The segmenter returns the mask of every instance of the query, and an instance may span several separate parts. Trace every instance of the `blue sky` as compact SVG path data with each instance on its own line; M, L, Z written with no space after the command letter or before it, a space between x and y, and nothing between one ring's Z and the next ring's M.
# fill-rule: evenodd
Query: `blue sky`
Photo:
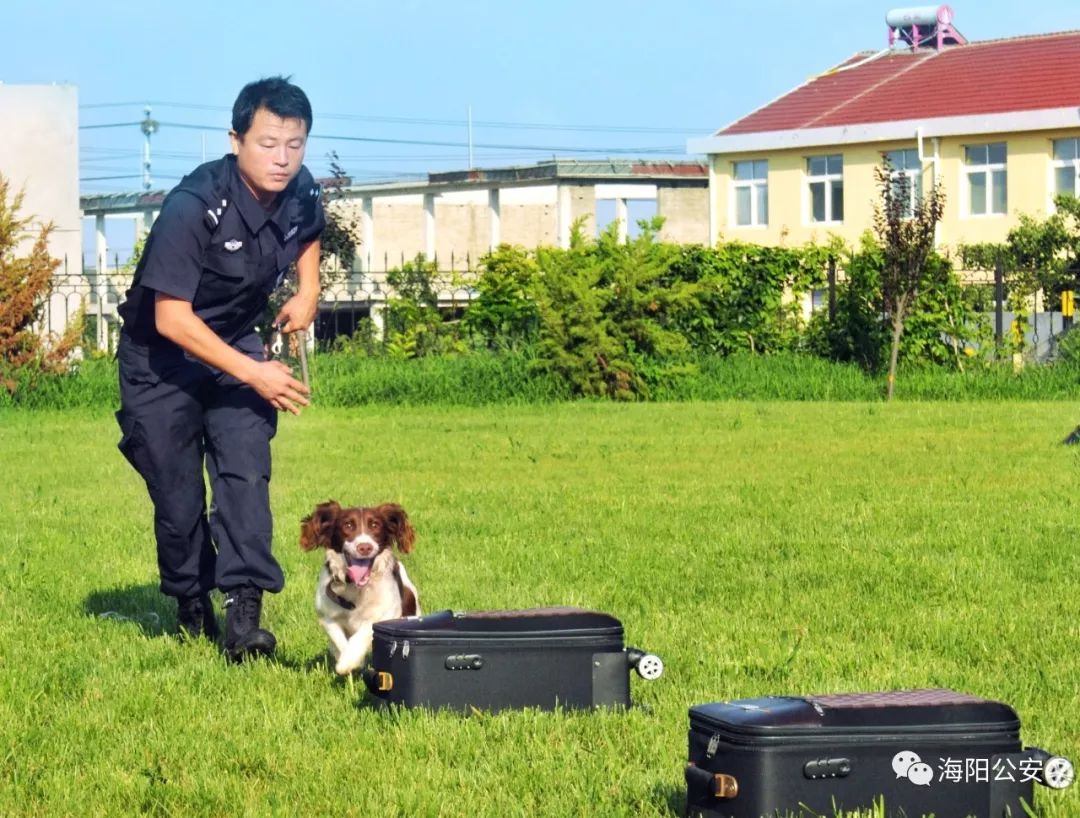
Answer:
M169 187L202 160L225 152L230 107L241 85L264 74L290 74L311 98L316 117L306 162L318 176L328 172L327 152L337 150L344 168L360 180L468 167L468 112L471 105L474 165L484 167L526 164L556 156L684 155L687 138L705 135L767 102L855 52L885 47L887 9L914 3L855 0L760 0L755 1L525 0L291 0L235 1L4 0L0 80L7 83L72 83L79 87L82 192L138 190L143 136L136 124L93 129L85 126L139 122L147 102L161 125L152 142L154 187ZM1075 1L958 0L953 4L958 31L975 40L1080 28L1080 4Z

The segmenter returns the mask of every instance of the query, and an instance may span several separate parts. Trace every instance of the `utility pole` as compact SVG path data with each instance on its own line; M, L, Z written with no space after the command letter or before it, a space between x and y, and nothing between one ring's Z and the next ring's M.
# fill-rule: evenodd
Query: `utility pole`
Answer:
M144 107L145 117L140 126L141 130L144 135L143 170L143 189L149 191L152 185L151 174L151 160L150 137L159 129L159 123L150 117L151 111L150 106Z
M473 153L473 137L472 114L472 108L470 104L468 107L468 166L470 170L474 168Z

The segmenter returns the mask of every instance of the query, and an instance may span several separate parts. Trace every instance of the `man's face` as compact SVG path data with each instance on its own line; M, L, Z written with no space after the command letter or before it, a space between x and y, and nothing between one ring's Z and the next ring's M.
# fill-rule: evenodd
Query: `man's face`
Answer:
M307 134L304 120L297 118L284 119L264 108L256 110L249 130L242 136L230 131L230 138L241 176L252 192L262 204L269 205L299 172L304 158Z

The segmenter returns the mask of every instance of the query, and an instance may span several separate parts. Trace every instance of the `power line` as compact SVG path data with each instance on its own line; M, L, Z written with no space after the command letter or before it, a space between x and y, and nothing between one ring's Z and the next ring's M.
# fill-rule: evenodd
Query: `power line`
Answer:
M622 154L645 153L649 154L664 153L682 153L682 146L662 146L626 148L607 147L595 148L565 146L505 144L489 143L474 143L472 147L495 150L528 150L546 153L614 153ZM465 142L433 140L416 140L392 138L366 137L312 133L308 139L319 139L331 141L345 141L378 144L392 144L445 147L468 148L469 144ZM210 126L164 121L159 121L159 125L182 129L210 132L221 131L220 126ZM124 127L143 124L140 121L131 123L115 123L96 125L82 125L80 129Z
M475 148L510 150L530 150L548 153L620 153L624 154L639 153L670 153L683 151L681 146L630 148L595 148L537 145L482 143L473 143ZM414 140L390 138L366 137L312 133L308 139L313 139L381 144L391 144L467 148L467 142L428 140ZM161 121L159 125L184 129L207 131L217 130L217 128L192 124Z
M119 175L90 177L80 177L79 182L93 181L115 180L124 179L138 179L142 178L140 174L136 174L132 175Z
M694 127L688 128L627 125L596 125L519 122L492 120L473 120L473 126L506 129L628 133L696 133L711 132L715 127ZM320 119L397 124L454 127L466 128L467 120L414 117L385 116L316 112L313 117ZM148 102L104 103L79 106L82 108L101 108L151 105L153 106L191 110L232 112L230 107L155 101Z
M137 126L141 125L141 122L137 121L136 122L116 123L85 125L80 125L79 128L81 130L98 129Z

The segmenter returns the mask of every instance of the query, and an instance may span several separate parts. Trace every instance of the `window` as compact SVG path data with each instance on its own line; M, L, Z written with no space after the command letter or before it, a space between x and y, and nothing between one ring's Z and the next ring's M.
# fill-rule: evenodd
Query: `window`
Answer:
M734 173L735 225L740 226L767 226L768 196L768 186L767 182L768 164L766 160L734 161Z
M893 181L893 196L900 196L906 192L903 214L906 218L912 217L916 203L922 198L922 164L916 149L907 149L886 152L885 157L891 168L890 176Z
M1077 184L1077 178L1080 171L1080 140L1073 138L1053 141L1053 161L1055 181L1054 186L1054 194L1068 194L1076 196L1080 191Z
M992 143L984 145L965 146L965 167L967 178L967 185L969 210L970 215L1006 214L1007 208L1006 143Z
M841 155L827 155L807 158L807 167L811 222L839 223L843 221L843 160Z

